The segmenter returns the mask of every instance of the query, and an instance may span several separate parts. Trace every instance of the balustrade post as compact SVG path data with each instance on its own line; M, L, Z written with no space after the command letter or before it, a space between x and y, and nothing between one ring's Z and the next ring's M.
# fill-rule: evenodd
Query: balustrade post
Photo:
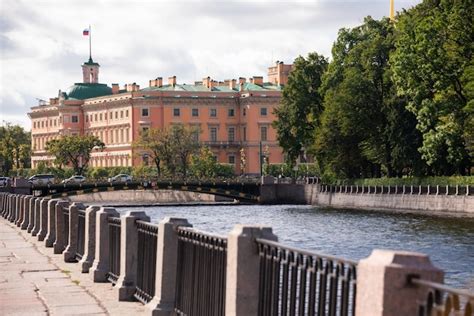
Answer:
M85 212L85 232L84 249L84 253L80 261L81 269L82 273L88 273L91 267L94 260L96 244L96 213L100 210L100 206L89 206Z
M455 188L455 195L459 195L459 185L456 185Z
M110 264L109 255L110 257L109 248L109 225L108 220L109 216L112 217L118 217L119 213L113 208L101 207L96 216L95 236L96 240L94 260L90 269L92 278L94 282L107 282L107 274L109 271L109 262Z
M60 201L56 204L55 211L55 223L56 233L55 240L53 244L54 254L61 254L64 250L66 246L65 229L64 217L63 212L64 209L69 207L69 202L65 201Z
M410 315L417 315L418 304L420 300L424 299L426 295L426 291L418 287L410 286L408 280L410 276L417 276L425 280L438 282L442 282L444 274L443 271L432 265L428 256L424 254L412 252L381 250L373 250L372 254L367 258L361 260L358 265L357 270L357 275L356 316L387 316Z
M27 231L29 233L31 233L33 229L35 220L35 211L34 213L36 197L32 197L29 201L29 207L28 205L29 211L29 218L28 222Z
M260 271L260 258L256 239L259 238L277 241L277 236L274 235L271 227L251 225L239 225L235 226L228 236L227 253L226 288L226 295L225 310L227 315L244 316L258 314L259 293Z
M13 203L15 197L14 194L10 194L12 195L9 195L9 199L8 214L7 220L11 222L13 217L14 210Z
M25 198L23 200L23 218L20 224L20 229L23 230L27 229L29 221L30 215L30 209L29 207L30 201L32 197L30 196L25 196Z
M32 236L37 236L38 233L40 229L40 216L41 202L42 198L38 198L35 200L34 209L33 207L34 215L34 222L32 232L31 231Z
M144 212L140 211L129 211L125 216L121 217L121 242L120 249L121 253L120 262L120 275L115 286L118 292L119 301L125 301L133 299L133 296L135 292L137 277L138 243L138 229L135 222L136 220L140 220L149 222L150 220L149 216Z
M45 246L48 247L53 247L54 242L56 238L56 207L57 203L61 200L57 199L53 199L48 201L47 212L47 224L48 228L47 230L47 234L45 237Z
M75 202L70 205L69 210L69 242L63 254L65 262L75 262L76 260L77 245L78 225L78 215L79 209L85 209L84 204Z
M47 234L48 228L48 203L50 199L48 198L43 198L40 203L40 228L38 234L38 241L43 241L45 238Z
M16 218L14 222L17 227L18 227L20 222L21 222L22 216L22 200L24 196L22 195L18 195L17 199L16 204L17 213Z
M177 227L189 227L193 226L185 219L179 218L171 218L167 217L159 223L157 248L155 288L155 294L153 298L147 305L153 316L172 315L174 311L174 306L176 297L176 280L177 270L178 248L178 242Z

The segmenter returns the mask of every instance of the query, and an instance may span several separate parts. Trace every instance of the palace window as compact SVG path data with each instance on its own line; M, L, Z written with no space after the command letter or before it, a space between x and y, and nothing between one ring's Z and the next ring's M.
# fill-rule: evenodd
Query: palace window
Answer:
M123 111L120 111L120 117L123 118L124 116L124 115Z
M180 109L178 108L174 108L173 111L173 116L178 117L180 116Z
M260 136L261 141L267 141L267 128L266 126L262 126L260 129L260 135L261 137Z
M98 115L96 114L94 114L94 121L96 121L97 123L98 119Z
M88 122L89 120L89 118L87 114L85 117L85 121Z
M116 111L115 114L115 119L118 119L118 111Z
M262 107L261 109L260 107L260 115L263 116L267 116L267 109L266 107Z
M217 117L217 109L215 108L211 108L210 111L210 117Z
M233 155L229 155L228 158L228 163L231 164L235 164L235 156Z
M126 117L130 116L129 115L129 111L127 109L125 112Z
M246 132L246 127L243 127L243 136L242 134L243 138L243 141L246 141L247 139L246 135L247 137Z
M72 123L78 123L79 119L77 115L72 115L71 119L72 121Z
M246 108L243 108L243 116L246 116Z
M233 142L235 139L235 128L233 127L229 127L228 130L228 140L229 142Z
M108 112L104 113L104 119L107 120L108 114L106 113Z
M142 108L141 115L142 113L142 117L148 117L149 115L149 109L147 108Z
M234 117L235 116L235 112L233 108L229 108L228 111L228 116L230 117Z
M217 140L217 128L215 127L211 127L210 130L210 141L212 142L216 142Z
M198 117L199 115L199 110L197 108L193 108L192 111L192 116L194 117Z
M101 112L99 115L99 120L102 121L103 119L103 115Z

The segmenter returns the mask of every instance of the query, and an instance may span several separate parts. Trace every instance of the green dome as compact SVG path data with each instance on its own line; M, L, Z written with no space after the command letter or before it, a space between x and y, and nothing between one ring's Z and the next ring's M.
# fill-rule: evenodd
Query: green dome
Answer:
M67 96L68 99L77 99L81 100L91 98L103 96L112 94L112 89L105 84L93 83L76 83L68 89Z

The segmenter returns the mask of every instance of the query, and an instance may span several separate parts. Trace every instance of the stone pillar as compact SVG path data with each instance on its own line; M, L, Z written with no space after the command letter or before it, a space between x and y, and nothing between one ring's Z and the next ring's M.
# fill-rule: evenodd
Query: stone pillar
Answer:
M29 201L29 218L27 230L28 233L31 233L33 229L35 221L35 211L34 213L35 207L35 203L37 199L36 197L32 197Z
M78 213L79 209L85 209L84 204L75 202L70 205L69 210L69 242L63 254L65 262L76 262L77 243L78 227Z
M24 195L18 195L16 203L17 215L15 220L15 224L17 227L19 226L22 219L22 201L24 197Z
M45 237L45 246L48 247L53 247L54 242L56 238L56 207L57 203L61 200L57 199L53 199L48 201L47 214L47 224L48 228L47 230L47 234Z
M121 218L121 247L120 249L121 253L120 264L120 275L115 288L118 292L119 301L123 301L132 300L135 290L137 275L137 264L138 254L137 250L138 246L138 230L135 222L136 220L149 221L150 219L145 212L139 211L129 211L126 215Z
M51 200L48 198L43 198L40 203L40 229L38 233L38 241L43 241L45 238L47 234L48 230L48 202Z
M176 285L177 264L178 250L178 244L177 227L182 226L191 227L191 226L186 219L176 218L171 218L167 217L159 223L157 249L156 269L155 290L155 295L151 301L147 304L147 308L152 311L152 315L160 316L165 315L172 315L174 309Z
M92 265L94 258L95 254L96 242L96 213L100 210L100 206L90 206L86 209L85 216L85 238L84 255L80 261L81 269L82 273L88 273Z
M65 225L64 221L63 210L69 208L69 202L65 201L60 201L56 204L55 211L55 223L56 233L55 240L53 244L54 254L61 254L64 250L66 246L65 229Z
M426 289L422 289L408 285L408 278L412 275L416 275L425 280L439 282L443 281L443 271L433 266L430 261L428 256L423 254L411 252L382 250L374 250L370 256L360 261L357 268L357 285L356 308L356 316L382 316L417 315L418 301L426 299Z
M41 200L42 200L41 198L37 198L35 201L34 208L34 225L31 234L32 232L32 236L37 236L38 233L40 229L40 221L41 215L40 217Z
M99 212L97 212L96 217L96 232L95 236L96 240L95 253L94 260L91 267L92 275L91 273L94 282L107 282L107 274L109 271L109 232L108 217L118 217L119 213L113 208L109 208L101 207Z
M14 210L14 200L15 196L12 194L9 195L8 205L9 203L8 210L8 215L7 220L11 222L12 222Z
M277 241L277 237L272 232L272 228L263 226L243 225L238 224L228 235L227 258L226 285L226 294L225 311L227 315L245 316L258 315L259 289L259 280L260 260L258 252L258 247L255 239L260 238Z

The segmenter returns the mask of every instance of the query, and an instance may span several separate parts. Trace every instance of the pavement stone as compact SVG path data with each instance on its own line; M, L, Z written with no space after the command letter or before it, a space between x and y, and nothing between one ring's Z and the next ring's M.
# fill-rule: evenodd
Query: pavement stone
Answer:
M82 273L78 263L64 263L63 256L53 254L52 248L44 248L44 242L38 242L36 238L21 230L4 219L0 217L0 315L131 315L150 314L140 302L119 302L117 292L110 283L93 283L90 275Z

